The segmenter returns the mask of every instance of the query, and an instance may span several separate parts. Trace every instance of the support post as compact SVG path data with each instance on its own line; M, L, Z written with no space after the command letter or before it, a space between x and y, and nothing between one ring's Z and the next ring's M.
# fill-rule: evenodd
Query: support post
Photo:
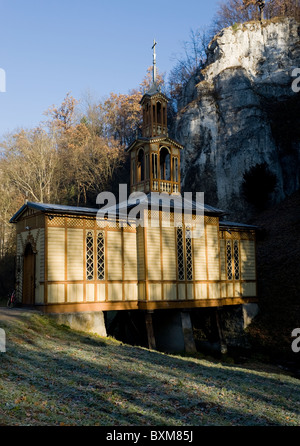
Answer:
M156 343L154 334L153 323L152 317L153 311L146 311L145 316L146 327L148 340L148 345L149 349L155 350L156 348Z
M196 353L196 347L194 338L193 333L193 329L191 321L190 313L187 311L182 311L181 314L181 320L183 336L184 337L185 351L188 353Z
M219 336L221 351L222 354L226 354L227 352L227 347L225 338L223 332L221 322L219 315L219 308L216 308L215 314L216 316L216 322Z

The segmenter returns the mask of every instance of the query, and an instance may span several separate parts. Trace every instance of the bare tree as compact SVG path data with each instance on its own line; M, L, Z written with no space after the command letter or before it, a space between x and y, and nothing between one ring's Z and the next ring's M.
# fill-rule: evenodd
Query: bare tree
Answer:
M195 31L191 29L188 41L183 42L183 52L180 54L173 57L176 62L169 75L168 84L171 98L177 101L180 96L185 85L190 78L195 72L203 67L206 61L206 52L207 46L213 35L205 29L199 29Z
M251 6L255 6L258 8L259 12L259 18L261 22L264 18L264 10L266 2L263 0L243 0L243 9L248 8Z
M215 35L224 28L231 26L237 23L242 23L253 20L271 19L275 17L293 17L298 21L300 18L300 7L299 0L264 0L266 1L258 0L227 0L225 1L221 2L213 20L212 30Z
M46 131L40 128L27 131L22 130L18 133L7 137L5 141L1 144L3 149L3 157L1 163L2 168L10 182L18 191L24 195L28 195L30 199L40 202L45 202L58 199L59 185L56 174L58 166L58 159L56 147L56 139L54 134L47 134Z

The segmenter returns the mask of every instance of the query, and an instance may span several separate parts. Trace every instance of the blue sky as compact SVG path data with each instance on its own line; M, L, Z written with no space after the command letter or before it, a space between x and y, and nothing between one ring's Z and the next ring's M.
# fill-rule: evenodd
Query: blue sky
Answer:
M174 63L173 57L182 50L182 42L187 40L191 29L195 30L210 24L218 5L218 0L203 1L199 0L152 0L147 2L134 0L0 0L0 67L6 72L6 93L0 93L0 138L7 132L15 130L21 127L29 128L34 126L44 119L43 112L53 104L59 105L68 91L77 99L81 99L88 93L97 100L112 92L125 93L139 85L152 61L152 43L154 38L158 41L157 52L157 63L159 71L168 74Z

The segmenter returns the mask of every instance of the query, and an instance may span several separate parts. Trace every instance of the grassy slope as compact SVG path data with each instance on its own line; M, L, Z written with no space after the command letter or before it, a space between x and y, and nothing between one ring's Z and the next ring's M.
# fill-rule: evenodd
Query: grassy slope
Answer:
M300 404L299 399L300 381L269 366L249 364L243 367L195 358L174 356L122 344L110 338L103 338L73 331L56 325L45 316L25 313L21 316L1 319L0 326L6 330L7 342L7 353L0 353L0 425L144 425L156 426L161 425L195 426L201 425L300 425Z
M296 354L292 352L291 347L292 338L291 333L294 328L300 327L300 235L300 190L278 205L261 213L253 222L261 227L262 233L258 234L257 257L258 287L260 314L254 324L250 326L249 332L252 338L254 349L259 350L270 357L279 359L284 358L289 361L297 362L300 367L300 353Z

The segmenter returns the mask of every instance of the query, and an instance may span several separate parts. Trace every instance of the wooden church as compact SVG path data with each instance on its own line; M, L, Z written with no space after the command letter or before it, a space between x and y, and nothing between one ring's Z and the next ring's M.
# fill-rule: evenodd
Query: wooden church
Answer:
M197 217L197 203L190 201L191 216L187 222L181 210L179 215L181 223L176 225L179 210L171 206L168 217L170 221L169 227L163 224L165 210L150 196L180 197L180 156L183 146L168 136L167 123L167 111L168 99L157 86L154 62L152 86L144 95L141 101L143 116L142 136L138 137L127 149L131 160L131 192L142 192L146 198L142 212L149 224L142 226L127 218L133 206L127 200L115 206L115 220L110 220L104 215L99 217L99 208L88 208L30 202L26 202L10 220L16 227L17 244L16 285L17 298L25 305L34 306L45 313L70 314L130 310L143 311L147 314L157 310L183 309L190 310L203 307L217 307L247 304L257 301L255 227L224 220L224 212L205 204L202 209L203 229L200 236L193 237L193 223ZM158 205L154 209L149 206L154 204Z

